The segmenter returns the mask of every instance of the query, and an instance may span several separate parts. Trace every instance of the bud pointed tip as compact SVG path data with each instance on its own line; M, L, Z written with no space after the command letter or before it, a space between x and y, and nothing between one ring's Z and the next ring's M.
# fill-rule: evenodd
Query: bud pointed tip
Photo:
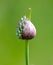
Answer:
M30 10L31 10L31 8L27 8Z

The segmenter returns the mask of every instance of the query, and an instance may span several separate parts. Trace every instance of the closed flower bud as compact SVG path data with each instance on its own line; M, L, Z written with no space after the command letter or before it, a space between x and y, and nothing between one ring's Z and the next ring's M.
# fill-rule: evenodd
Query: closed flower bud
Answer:
M32 22L25 17L27 16L25 16L22 18L21 19L16 29L16 35L20 38L26 40L24 39L28 40L34 38L36 35L36 30L35 26L31 23Z

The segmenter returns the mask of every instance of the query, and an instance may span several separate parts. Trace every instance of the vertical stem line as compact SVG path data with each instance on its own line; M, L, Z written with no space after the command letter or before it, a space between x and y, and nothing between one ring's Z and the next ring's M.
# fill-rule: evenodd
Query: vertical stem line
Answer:
M25 53L26 65L29 65L29 45L28 40L25 40ZM31 18L31 8L29 8L28 11L28 17L27 17L29 21Z
M27 39L25 42L25 53L26 65L29 65L29 44Z

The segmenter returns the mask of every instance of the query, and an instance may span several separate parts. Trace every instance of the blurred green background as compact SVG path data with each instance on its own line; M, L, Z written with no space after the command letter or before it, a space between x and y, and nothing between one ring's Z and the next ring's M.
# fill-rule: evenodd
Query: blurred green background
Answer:
M29 41L30 51L30 65L53 65L53 0L0 0L0 65L25 65L25 41L21 40L18 39L16 35L16 28L17 24L21 17L27 14L27 11L30 6L32 9L32 16L31 20L36 27L37 31L37 33L36 38L33 39Z

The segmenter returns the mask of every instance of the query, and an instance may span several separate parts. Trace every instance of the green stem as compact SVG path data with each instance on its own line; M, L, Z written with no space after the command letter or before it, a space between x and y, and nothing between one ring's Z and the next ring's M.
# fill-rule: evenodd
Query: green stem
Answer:
M29 65L29 44L27 39L25 42L25 53L26 65ZM30 21L31 17L31 8L29 8L28 11L28 17L27 17Z
M25 53L26 65L29 65L29 44L27 39L25 42Z

